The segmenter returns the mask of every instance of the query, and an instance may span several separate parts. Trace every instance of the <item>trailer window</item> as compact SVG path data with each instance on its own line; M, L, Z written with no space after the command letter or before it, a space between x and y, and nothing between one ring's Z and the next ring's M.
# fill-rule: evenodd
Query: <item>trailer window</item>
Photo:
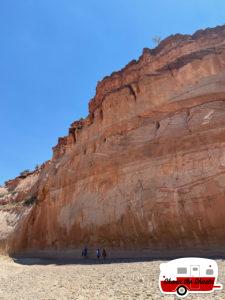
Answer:
M213 269L207 269L206 271L206 275L213 275Z
M187 268L183 267L179 267L178 269L177 267L177 274L187 274Z

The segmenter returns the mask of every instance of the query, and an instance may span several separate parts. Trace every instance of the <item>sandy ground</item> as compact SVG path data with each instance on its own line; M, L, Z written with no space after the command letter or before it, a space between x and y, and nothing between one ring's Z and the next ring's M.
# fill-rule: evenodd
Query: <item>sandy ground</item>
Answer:
M8 258L0 257L0 299L36 299L34 300L43 299L105 299L177 299L176 296L165 296L161 295L158 286L159 265L160 261L139 262L129 261L109 261L105 264L98 264L92 260L84 264L83 261L55 261L35 259L30 258L18 260L15 262ZM185 299L216 299L225 300L225 290L214 292L211 294L199 296L196 294L187 296ZM225 260L218 260L220 277L218 281L225 286Z

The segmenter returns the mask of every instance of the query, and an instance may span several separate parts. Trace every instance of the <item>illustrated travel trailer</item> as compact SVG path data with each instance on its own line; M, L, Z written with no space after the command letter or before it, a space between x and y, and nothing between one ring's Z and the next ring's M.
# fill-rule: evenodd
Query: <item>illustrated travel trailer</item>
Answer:
M160 264L160 268L159 285L161 292L165 294L176 294L180 297L184 297L188 295L188 293L209 293L214 291L222 289L222 285L217 283L218 269L217 263L214 260L202 258L182 258L178 259L172 260L168 262Z

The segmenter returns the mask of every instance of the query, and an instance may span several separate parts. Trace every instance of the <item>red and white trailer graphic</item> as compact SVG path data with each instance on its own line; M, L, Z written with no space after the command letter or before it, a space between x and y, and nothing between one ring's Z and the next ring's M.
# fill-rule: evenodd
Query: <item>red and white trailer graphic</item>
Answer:
M160 268L159 285L161 292L165 294L176 294L180 297L185 297L189 293L209 293L218 290L222 289L222 285L217 283L218 269L217 262L211 259L199 258L180 258L164 263L160 264Z

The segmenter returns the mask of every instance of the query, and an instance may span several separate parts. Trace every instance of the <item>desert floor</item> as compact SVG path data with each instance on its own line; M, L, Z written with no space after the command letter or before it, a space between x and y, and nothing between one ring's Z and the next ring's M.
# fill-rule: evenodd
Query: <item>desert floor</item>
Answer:
M104 264L99 264L93 260L86 262L82 261L44 260L28 258L21 259L14 261L8 258L0 257L0 299L30 299L34 300L43 299L105 299L177 299L176 296L165 296L161 295L158 286L159 267L160 261L124 261L120 260L108 261ZM216 299L225 300L225 288L224 290L215 292L211 294L199 296L197 294L189 295L184 299ZM218 281L225 286L225 260L218 260L220 275Z

